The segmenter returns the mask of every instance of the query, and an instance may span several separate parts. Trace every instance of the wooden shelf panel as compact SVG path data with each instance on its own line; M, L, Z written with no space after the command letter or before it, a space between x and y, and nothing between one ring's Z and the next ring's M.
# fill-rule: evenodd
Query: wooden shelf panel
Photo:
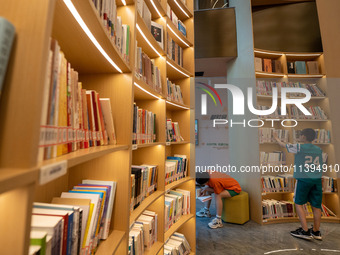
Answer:
M263 58L267 58L276 59L284 55L282 52L274 51L265 50L259 49L254 49L255 58L256 57Z
M184 110L190 110L190 106L188 105L182 104L177 102L169 101L171 100L166 100L166 109L169 110L173 111Z
M141 215L144 210L155 201L165 193L162 191L155 191L154 193L144 199L141 203L136 209L131 212L130 219L130 225L132 225L132 223L136 221L137 218Z
M165 189L166 193L170 190L175 188L179 186L188 181L194 180L194 178L190 177L187 177L183 178L177 181L171 183L165 186Z
M24 169L0 169L0 194L9 191L26 185L35 183L38 179L39 177L39 173L38 169L28 169L30 170Z
M167 27L166 29L168 33L169 33L171 37L180 47L184 49L193 46L193 43L179 31L171 20L167 17L166 20Z
M66 58L75 70L81 73L118 73L118 72L99 51L83 30L67 7L63 1L56 1L52 34L52 37L56 39L60 45L62 50L65 54ZM90 31L106 53L119 68L124 72L131 72L130 67L125 62L118 51L116 47L111 40L101 21L96 12L95 8L91 0L85 0L83 1L72 1L76 9Z
M148 100L163 99L164 97L165 96L160 93L159 93L145 82L144 80L140 79L139 79L135 77L134 96L134 100ZM137 84L138 86L135 85Z
M310 74L288 74L287 77L290 78L321 78L325 76L324 74L314 74L316 75Z
M161 1L155 0L144 0L144 1L147 5L151 13L152 20L160 18L166 15L166 11L163 8L160 2ZM157 8L158 12L156 11L155 7Z
M272 77L277 78L282 78L286 75L283 73L269 73L256 71L255 74L256 74L256 78L274 78Z
M292 222L298 222L299 220L299 218L297 217L285 217L285 218L267 219L262 222L264 224L285 223ZM322 217L321 222L339 223L340 222L340 218L334 217ZM313 221L313 218L311 217L307 217L307 221Z
M110 153L123 150L126 150L130 147L127 145L110 145L106 146L101 146L93 147L85 149L81 149L79 150L59 157L44 161L39 165L39 169L41 166L45 166L51 164L52 164L66 160L68 168L81 164L93 159L101 157Z
M96 250L96 254L100 254L98 255L104 254L108 254L108 251L110 254L114 254L116 251L116 250L125 236L125 232L116 230L113 230L109 235L109 236L105 241L101 241L97 251Z
M270 195L283 194L291 194L295 192L293 191L288 192L290 191L286 192L262 192L261 195L264 196ZM338 195L338 193L336 192L324 192L321 194L326 195Z
M157 142L153 143L139 144L133 144L132 146L132 150L138 150L136 149L146 148L159 145L165 145L165 143L163 142Z
M170 142L170 145L179 145L191 143L188 141L182 141L180 142Z
M157 242L153 244L151 248L149 250L145 250L144 255L153 255L158 254L158 252L162 249L164 244L162 242L158 241Z
M182 215L180 219L170 227L170 229L165 232L164 236L164 240L167 241L173 233L177 231L180 227L192 218L196 216L194 214L190 214L188 215Z
M181 79L192 77L194 75L182 67L180 66L174 61L167 57L166 59L167 63L167 76L171 81Z
M157 42L148 29L144 21L137 11L137 37L138 47L142 47L142 51L143 51L151 58L156 58L161 56L165 56L165 52Z
M171 9L175 12L176 16L182 21L183 21L189 18L193 17L193 14L191 10L180 0L168 0L168 4L169 4Z

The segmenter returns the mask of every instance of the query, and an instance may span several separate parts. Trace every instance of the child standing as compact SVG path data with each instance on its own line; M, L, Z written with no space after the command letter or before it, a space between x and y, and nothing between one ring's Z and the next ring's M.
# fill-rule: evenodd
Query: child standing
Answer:
M273 134L275 139L279 145L286 148L289 153L295 153L294 164L294 177L296 180L294 200L295 206L301 225L301 227L291 232L291 236L309 240L313 238L317 240L323 240L320 231L322 195L322 182L321 178L322 174L322 150L317 146L312 144L312 142L315 138L316 134L313 129L303 129L301 135L301 141L304 144L286 144L280 141L277 134ZM308 202L310 202L313 212L314 226L308 230L306 216L302 206Z
M196 173L196 182L201 185L206 185L201 191L201 195L206 195L215 194L216 210L216 218L211 221L208 226L213 229L223 227L221 218L223 206L222 198L232 197L239 194L241 192L241 188L238 182L229 175L218 172L211 172L213 173L205 172L200 173ZM205 202L205 207L195 214L199 217L211 217L210 210L211 200Z

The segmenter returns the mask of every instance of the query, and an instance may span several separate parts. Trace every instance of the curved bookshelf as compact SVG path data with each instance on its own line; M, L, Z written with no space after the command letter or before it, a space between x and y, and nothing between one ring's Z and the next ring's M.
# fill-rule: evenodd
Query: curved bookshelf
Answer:
M188 214L190 215L185 215L181 216L181 218L175 223L171 226L169 230L166 231L164 235L164 239L165 241L168 240L171 235L175 232L184 224L192 218L196 216L193 214Z
M102 255L107 254L107 251L112 251L112 254L116 254L115 253L118 247L122 241L126 233L123 231L113 230L105 241L101 241L96 252L96 254L100 254L98 255L104 254Z
M14 189L18 187L22 187L27 185L29 184L33 184L37 181L38 181L39 176L39 172L37 168L34 168L29 170L15 169L0 169L0 194L1 194Z
M182 19L182 21L187 19L193 17L193 15L192 10L188 10L190 9L180 0L169 0L168 2L171 8L176 14L181 21Z
M189 110L191 106L183 104L177 102L169 101L171 100L166 100L167 106L167 110Z
M157 242L153 244L151 248L147 250L145 250L144 255L151 255L158 254L158 252L162 249L164 244L162 242L158 241Z
M164 10L160 1L156 0L144 0L148 7L151 13L152 19L152 20L160 18L166 15L166 11Z
M144 148L160 145L165 145L165 143L163 142L156 142L152 143L138 144L133 144L132 146L132 150L136 150L140 148Z
M190 177L187 177L183 178L174 182L171 183L165 186L165 189L166 193L170 190L175 188L179 186L188 181L194 180L194 178Z
M298 217L285 217L283 218L267 219L263 219L263 224L284 223L291 222L299 222L299 221ZM340 218L336 217L322 217L321 220L321 222L336 223L340 223ZM313 221L313 218L311 217L307 217L307 221Z
M134 86L135 84L134 92L134 96L135 100L144 100L159 99L163 99L164 97L163 95L159 93L145 82L141 79L135 78Z
M264 72L256 71L256 78L281 78L285 77L285 74L283 73L268 73Z
M192 47L193 45L193 44L188 38L183 35L169 18L167 16L166 20L167 26L167 33L168 31L174 41L182 48L184 49L188 47Z
M175 80L182 79L186 78L193 77L193 74L188 71L184 68L180 66L172 60L167 57L166 59L167 65L167 77L171 80Z

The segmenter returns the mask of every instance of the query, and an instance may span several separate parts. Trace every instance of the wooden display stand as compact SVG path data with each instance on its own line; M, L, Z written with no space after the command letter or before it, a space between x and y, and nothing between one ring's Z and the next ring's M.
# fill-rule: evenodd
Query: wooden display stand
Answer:
M10 1L0 0L1 9L0 14L13 23L16 28L17 33L1 99L0 118L2 123L0 129L0 224L2 230L0 236L0 254L24 254L28 252L32 201L51 202L52 198L68 190L85 179L112 180L117 181L117 187L109 238L100 244L96 254L128 254L129 227L145 209L152 210L158 213L158 241L144 254L162 254L164 242L176 231L183 233L189 242L194 255L196 244L195 230L194 113L194 67L193 0L188 0L186 5L179 0L168 0L168 4L187 27L186 39L166 16L166 0L145 0L152 14L152 20L164 25L164 29L183 49L183 68L168 58L165 51L160 48L137 11L136 4L133 0L126 1L117 0L117 14L122 17L122 23L130 25L131 37L129 64L123 59L104 28L91 0L71 1L77 11L101 47L122 72L117 71L100 52L82 29L66 5L67 0L56 0L50 1L38 0L30 1L20 0ZM117 137L117 145L102 146L84 149L42 162L37 162L42 101L47 62L50 36L57 40L66 58L78 73L84 88L96 90L102 97L110 98ZM130 215L130 177L132 164L158 164L158 190L147 198ZM172 188L181 188L191 191L191 214L184 216L165 233L164 228L164 195ZM156 113L156 128L157 142L149 144L132 145L133 104L135 101L138 106ZM154 60L161 72L163 91L159 94L143 81L136 78L134 69L136 47L135 42ZM165 158L174 154L185 154L189 160L189 176L165 186ZM67 162L67 174L44 185L38 185L40 168ZM166 143L165 127L167 117L179 123L184 142ZM166 77L180 86L183 94L184 105L169 101L166 96Z

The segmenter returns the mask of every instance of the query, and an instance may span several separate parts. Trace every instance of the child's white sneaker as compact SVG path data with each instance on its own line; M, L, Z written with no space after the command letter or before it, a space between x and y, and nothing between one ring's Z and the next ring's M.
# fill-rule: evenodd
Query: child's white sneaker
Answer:
M214 218L208 225L210 228L214 229L223 227L222 220L218 218Z
M198 212L197 211L196 216L199 217L205 217L209 218L211 217L210 210L205 208L203 208Z

